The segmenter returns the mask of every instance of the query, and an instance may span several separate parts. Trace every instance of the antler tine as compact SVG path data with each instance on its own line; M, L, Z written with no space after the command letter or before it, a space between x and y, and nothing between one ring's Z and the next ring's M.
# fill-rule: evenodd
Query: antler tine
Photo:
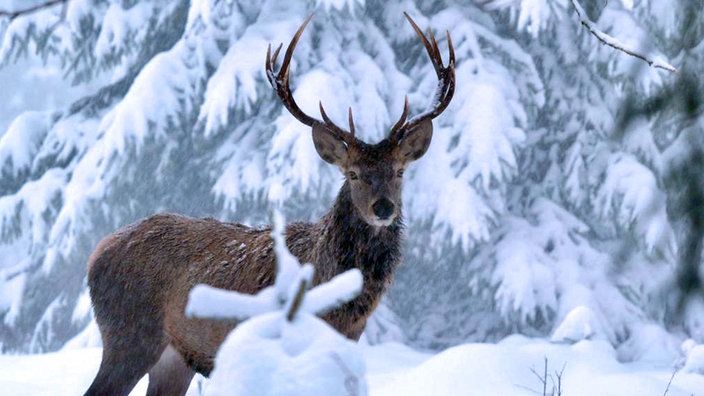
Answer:
M341 128L336 125L328 116L325 111L321 101L319 101L319 109L325 125L337 135L341 139L348 144L354 142L354 127L351 123L352 132L348 132Z
M347 142L346 136L350 134L345 131L336 125L328 118L320 103L321 114L325 120L321 121L304 113L296 103L290 88L289 70L293 53L300 38L305 28L311 20L314 15L309 15L299 27L285 51L283 60L278 73L274 72L276 61L283 44L278 47L272 55L271 52L271 45L267 48L266 63L265 67L267 78L288 111L297 119L305 125L312 126L316 123L324 124ZM352 129L354 124L350 124Z
M407 110L405 109L401 119L396 123L392 129L392 135L396 138L400 138L403 131L412 127L424 120L430 118L435 118L445 110L449 104L454 94L455 86L455 53L449 31L446 33L449 50L449 61L447 66L444 66L437 42L431 29L429 29L428 38L426 36L411 17L405 12L403 13L425 47L438 78L438 85L434 96L432 107L409 121L404 123Z
M446 31L446 35L449 49L450 56L449 65L450 66L454 69L455 63L455 54L454 49L449 31Z
M391 130L391 134L394 135L405 123L408 115L409 107L408 97L406 94L404 104L404 108L401 116L398 121L394 125Z
M295 34L286 50L279 75L287 76L289 72L289 68L291 59L296 46L305 28L309 23L314 15L310 14L304 21L298 29Z
M326 122L326 123L330 121L331 123L331 121L327 115L322 104L322 101L319 101L319 107L321 115L323 118L324 122Z
M271 44L268 45L266 60L266 65L267 77L272 85L275 83L275 77L273 71L273 67L279 54L283 44L279 44L272 57L271 52Z
M439 83L436 99L438 100L438 106L436 106L430 114L433 118L443 112L449 104L454 94L455 86L455 54L454 49L449 31L446 33L448 44L450 57L448 66L442 70L443 76L439 75L441 81L445 81L441 88Z
M425 36L422 31L408 13L404 12L404 15L407 19L411 25L417 35L423 43L426 48L426 49L430 48L430 44Z
M353 120L352 110L351 105L348 110L348 121L350 129L350 134L353 136L355 136L355 128Z
M432 30L429 27L428 34L430 38L431 48L427 48L428 53L432 60L433 65L436 71L436 74L439 74L441 66L443 65L442 57L436 40Z

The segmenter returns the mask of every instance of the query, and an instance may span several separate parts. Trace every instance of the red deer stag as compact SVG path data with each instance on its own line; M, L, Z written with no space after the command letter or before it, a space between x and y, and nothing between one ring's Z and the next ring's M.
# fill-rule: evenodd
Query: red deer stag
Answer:
M96 320L102 335L103 353L99 370L86 395L127 395L144 374L149 373L148 394L184 395L195 372L208 376L213 368L216 351L234 326L230 323L185 317L184 312L190 290L197 284L204 283L215 287L253 294L274 282L275 264L270 228L253 229L244 225L161 213L121 229L101 240L88 262L88 282ZM405 15L427 50L439 81L430 109L409 120L407 98L401 117L391 129L389 137L376 144L369 144L357 139L350 110L348 131L334 124L320 105L322 121L307 115L296 104L289 86L289 67L295 47L310 17L299 28L287 49L279 73L273 71L281 46L272 54L270 47L266 59L266 75L287 110L302 123L311 127L315 148L322 159L339 167L346 178L332 207L317 223L293 222L286 227L285 236L290 251L302 262L312 263L315 267L314 284L322 283L351 268L359 268L363 275L363 291L356 299L326 314L323 319L350 339L359 339L369 317L389 284L400 259L401 221L401 186L404 168L426 152L432 136L432 120L443 112L453 96L455 84L455 60L453 47L448 32L449 62L445 67L432 30L427 38L410 17Z

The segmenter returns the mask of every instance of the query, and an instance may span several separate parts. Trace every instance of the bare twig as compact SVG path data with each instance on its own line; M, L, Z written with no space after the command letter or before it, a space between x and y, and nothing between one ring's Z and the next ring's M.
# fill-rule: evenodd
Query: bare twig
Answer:
M287 313L286 318L289 322L293 321L297 313L303 302L303 298L307 289L307 284L306 280L301 280L299 287L292 303L288 312Z
M544 368L543 373L542 375L538 373L535 369L531 368L531 372L536 376L541 383L542 383L543 387L542 395L545 396L547 395L547 385L548 375L547 371L548 361L547 357L544 357Z
M663 60L657 59L653 59L635 50L630 48L624 43L598 29L592 21L587 17L585 12L577 0L571 0L571 2L576 11L582 25L603 44L642 60L649 64L651 67L660 68L674 73L678 72L676 68Z
M562 378L566 367L566 363L564 363L562 369L554 372L554 376L548 373L548 359L546 355L544 358L544 366L541 374L536 369L532 368L530 370L542 384L542 393L521 385L520 387L530 391L533 393L544 396L561 396L563 393L562 382ZM552 384L552 388L548 394L548 379Z
M669 380L666 388L663 394L663 396L666 396L674 379L674 378L678 371L676 368L675 370L673 370L672 374Z
M555 393L555 389L557 392L557 396L562 396L563 392L562 385L562 378L566 367L566 363L565 361L562 368L559 372L555 370L555 378L553 378L551 378L553 383L553 396ZM557 383L555 383L555 379L556 378L557 379Z
M9 17L10 20L13 20L20 16L29 14L48 8L52 7L59 4L64 4L64 9L65 11L65 6L68 0L50 0L46 2L38 4L34 6L19 10L14 11L0 10L0 17Z

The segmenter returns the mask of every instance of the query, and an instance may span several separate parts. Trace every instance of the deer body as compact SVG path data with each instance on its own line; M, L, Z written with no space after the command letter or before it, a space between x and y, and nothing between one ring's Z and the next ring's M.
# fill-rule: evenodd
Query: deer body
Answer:
M213 359L220 345L236 324L185 317L184 313L189 291L197 284L204 283L215 287L253 294L274 283L275 257L269 228L254 229L239 224L223 223L213 219L196 219L174 214L160 214L127 227L106 238L89 262L88 280L96 318L103 334L104 348L113 354L103 363L113 377L124 378L128 373L119 373L121 362L131 362L126 369L142 372L132 378L135 383L155 364L169 344L181 356L190 370L182 369L191 379L193 370L207 376L213 368ZM362 269L365 282L362 294L343 308L328 313L325 318L335 329L352 339L358 339L370 315L391 280L393 272L399 261L400 221L382 230L375 230L349 211L349 187L343 186L333 209L318 223L291 223L286 230L287 245L299 261L313 263L316 267L314 284L325 282L348 269L355 267ZM137 371L135 365L143 361L145 368ZM351 228L337 227L344 222ZM336 263L335 257L344 257Z
M252 228L239 224L222 222L212 219L196 219L174 214L160 214L126 227L106 237L97 247L88 262L88 283L96 319L103 339L103 358L97 375L86 395L127 395L144 374L149 373L148 395L183 395L196 371L207 376L213 368L217 350L236 323L190 318L184 314L189 293L195 285L203 283L219 288L253 294L272 284L276 273L273 243L269 228ZM350 110L350 132L345 131L331 122L321 106L322 121L308 116L297 107L288 86L288 66L297 41L310 18L303 23L290 44L278 75L273 70L279 50L272 56L267 53L267 76L287 109L304 124L311 126L316 150L322 159L339 167L346 179L331 209L316 223L293 222L286 227L285 235L288 248L300 262L313 264L315 268L314 284L322 283L351 268L359 268L363 276L363 291L356 299L324 315L323 319L347 337L356 340L361 336L367 320L392 280L394 271L399 262L402 227L401 212L401 183L404 168L426 152L432 136L432 119L444 110L454 93L454 56L449 36L450 65L443 67L434 37L429 42L411 19L407 16L429 53L439 79L436 108L407 122L408 101L400 120L393 127L389 137L372 146L356 138Z

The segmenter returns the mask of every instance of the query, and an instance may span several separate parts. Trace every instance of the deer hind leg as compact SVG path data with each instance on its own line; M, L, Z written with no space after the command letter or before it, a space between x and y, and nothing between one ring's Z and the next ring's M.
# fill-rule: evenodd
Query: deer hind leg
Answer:
M103 352L101 364L97 375L85 395L101 395L120 396L127 395L139 381L159 360L162 353L168 345L169 340L163 329L163 320L158 312L148 311L146 316L135 318L125 314L111 316L104 314L104 310L96 309L96 320L101 331L103 343ZM118 312L128 312L122 306ZM94 307L103 305L95 304L96 299L94 298ZM131 302L126 298L120 301Z
M195 373L186 363L183 358L170 343L162 353L159 360L149 371L149 383L147 391L147 396L173 395L176 396L185 394Z
M98 373L84 396L123 396L128 395L133 388L157 360L159 356L159 350L145 350L138 347L122 345L104 345L102 359Z

